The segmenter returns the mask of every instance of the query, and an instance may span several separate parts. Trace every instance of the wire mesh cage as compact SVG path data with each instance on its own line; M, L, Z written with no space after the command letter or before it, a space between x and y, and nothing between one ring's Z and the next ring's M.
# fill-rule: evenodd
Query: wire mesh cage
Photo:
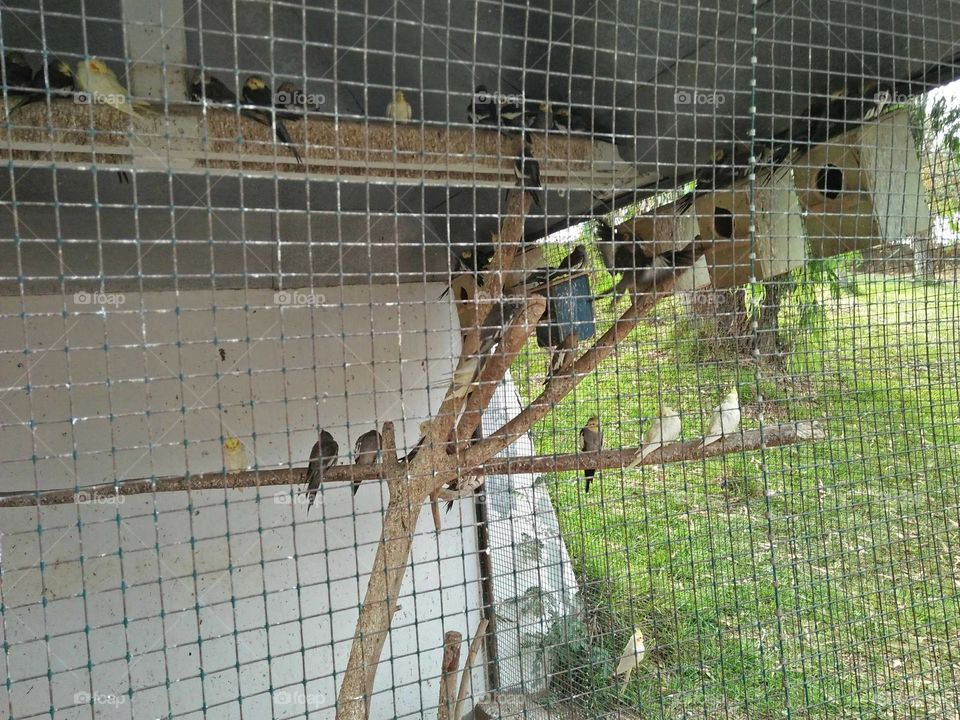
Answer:
M217 0L9 0L0 5L4 169L0 192L0 718L581 718L960 717L960 437L958 245L960 18L953 2L696 2L438 3Z

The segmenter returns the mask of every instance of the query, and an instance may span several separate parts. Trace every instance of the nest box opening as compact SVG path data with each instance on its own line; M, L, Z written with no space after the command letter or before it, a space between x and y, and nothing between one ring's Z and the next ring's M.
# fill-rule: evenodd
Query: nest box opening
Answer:
M733 213L728 209L718 206L714 207L714 230L717 236L727 239L732 239L734 234Z
M835 165L827 164L818 171L816 178L816 186L820 193L826 198L832 200L837 198L843 189L843 171Z

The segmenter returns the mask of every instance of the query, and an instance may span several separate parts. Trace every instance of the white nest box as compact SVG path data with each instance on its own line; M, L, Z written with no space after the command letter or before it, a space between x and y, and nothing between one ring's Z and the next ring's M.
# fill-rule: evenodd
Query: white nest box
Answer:
M805 223L813 257L824 257L927 234L930 226L930 215L908 111L900 110L812 150L794 163L794 174L799 202L806 212Z
M755 223L754 236L755 260L751 268L751 187L746 183L700 196L695 200L695 211L700 235L710 248L704 253L715 288L734 287L749 282L753 274L759 280L776 277L804 264L806 257L802 217L789 169L781 168L774 172L759 173L753 190Z

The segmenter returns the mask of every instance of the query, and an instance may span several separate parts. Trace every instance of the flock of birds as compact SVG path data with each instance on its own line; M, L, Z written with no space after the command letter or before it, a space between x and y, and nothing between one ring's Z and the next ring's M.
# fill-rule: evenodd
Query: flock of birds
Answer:
M4 86L13 110L45 99L89 93L92 101L104 103L135 118L151 110L146 102L134 100L108 65L98 58L83 59L73 69L65 62L53 57L43 66L34 70L21 52L11 51L4 55ZM532 132L592 131L592 121L587 113L568 106L554 106L547 102L525 103L479 85L466 111L469 122L522 133L521 151L514 161L518 184L540 206L540 167L532 155L530 140ZM275 94L261 75L248 75L238 95L217 78L198 69L192 76L187 89L189 101L240 108L239 113L274 129L277 140L290 148L298 163L303 162L283 121L301 118L311 109L303 92L290 83L282 83ZM609 272L620 277L610 292L614 295L646 293L671 276L691 267L702 251L699 236L683 249L653 255L609 224L599 222L597 244ZM460 361L452 376L453 396L464 401L473 390L484 361L491 356L504 330L523 306L515 298L549 288L552 284L584 269L589 261L586 249L580 244L555 267L537 269L523 277L520 286L511 289L515 300L498 305L484 326L478 354ZM329 431L323 430L311 453L306 477L308 501L313 502L324 470L336 463L340 447ZM648 431L634 464L680 437L680 415L664 405ZM703 444L707 445L736 430L739 424L739 401L734 390L717 408ZM557 339L551 351L547 382L572 365L579 339L575 330ZM372 430L358 438L353 455L358 465L373 464L379 460L382 438L378 431ZM603 448L603 436L598 417L592 417L580 433L580 450L595 453ZM409 122L414 112L402 91L396 91L384 114L395 122ZM461 254L461 269L477 272L482 268L478 258L468 263L469 252ZM730 159L730 180L743 160L735 151ZM585 484L588 491L596 471L586 470ZM717 153L716 162L722 168L725 154Z

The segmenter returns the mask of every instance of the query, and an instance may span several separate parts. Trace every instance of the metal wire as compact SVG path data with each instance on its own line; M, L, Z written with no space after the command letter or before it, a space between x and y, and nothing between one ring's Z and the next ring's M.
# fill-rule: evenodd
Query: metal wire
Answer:
M424 503L369 701L371 718L439 718L445 632L461 633L461 668L481 620L491 622L464 689L473 717L505 717L542 706L562 717L956 717L959 712L960 553L957 229L959 23L953 3L750 3L469 3L123 0L37 1L0 6L4 116L0 198L0 717L334 717L391 497L387 480L323 474L382 455L370 434L393 422L400 459L429 454L437 479L456 449L429 434L453 388L465 386L454 424L461 459L559 383L636 300L670 289L615 350L497 457L556 462L545 474L469 466ZM599 450L650 448L652 423L676 415L683 429L633 468ZM493 377L476 436L468 420L483 370L516 351L506 375ZM531 300L547 309L516 348L509 330ZM518 187L535 200L514 238L507 203ZM700 451L720 406L724 439ZM462 355L477 321L480 362ZM510 267L494 268L515 239L520 247ZM579 470L559 469L566 453L581 454Z

